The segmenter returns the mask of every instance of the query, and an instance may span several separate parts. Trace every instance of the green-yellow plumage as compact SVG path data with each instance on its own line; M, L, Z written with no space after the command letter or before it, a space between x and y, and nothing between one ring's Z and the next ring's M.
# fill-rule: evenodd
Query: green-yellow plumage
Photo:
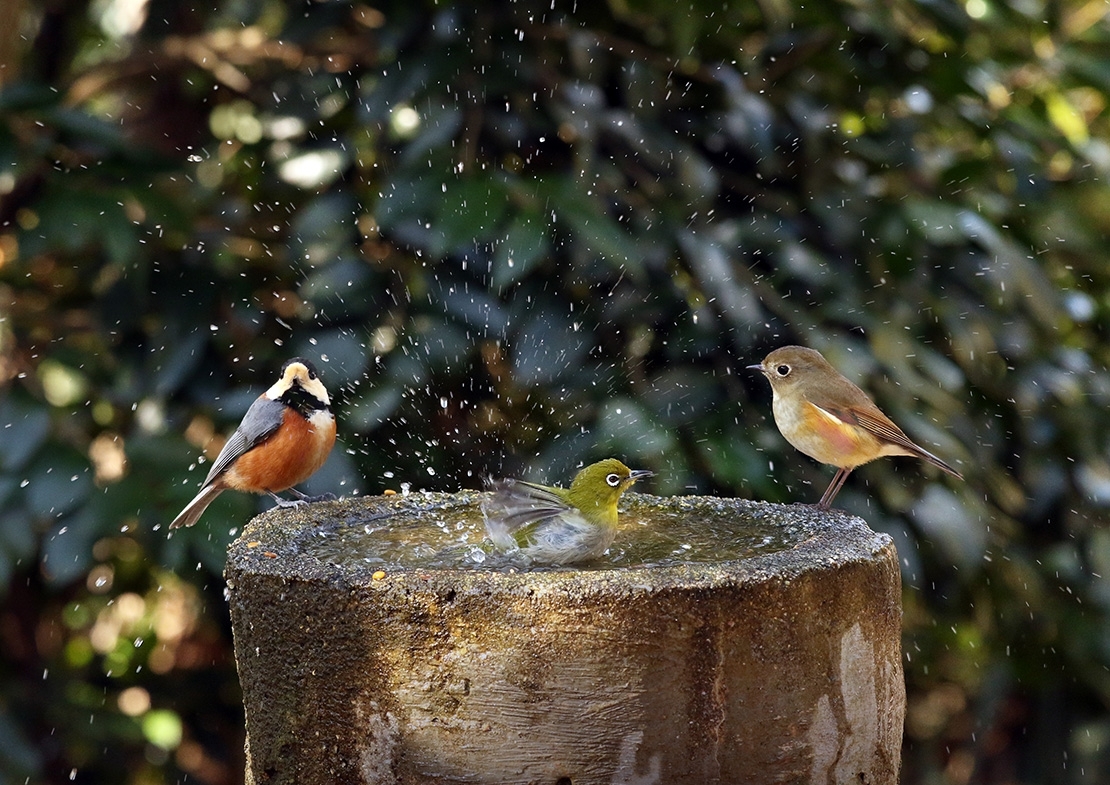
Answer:
M491 494L481 503L489 538L502 550L519 550L531 561L549 564L566 564L598 557L611 545L616 534L618 501L623 493L639 479L652 475L651 471L631 470L617 459L607 459L581 469L567 489L508 479L491 483Z

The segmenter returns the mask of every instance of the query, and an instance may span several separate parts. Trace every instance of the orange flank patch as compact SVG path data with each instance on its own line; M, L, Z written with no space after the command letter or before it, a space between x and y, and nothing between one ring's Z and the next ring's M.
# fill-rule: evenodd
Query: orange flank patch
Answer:
M238 490L259 493L268 491L277 492L287 489L305 480L322 466L334 444L336 432L334 417L318 412L310 422L291 410L286 410L283 415L283 424L273 436L246 452L235 461L222 478L226 486Z
M798 438L805 446L797 445L801 451L821 462L839 467L852 468L879 457L880 444L874 435L862 428L848 423L812 404L807 402L803 423Z

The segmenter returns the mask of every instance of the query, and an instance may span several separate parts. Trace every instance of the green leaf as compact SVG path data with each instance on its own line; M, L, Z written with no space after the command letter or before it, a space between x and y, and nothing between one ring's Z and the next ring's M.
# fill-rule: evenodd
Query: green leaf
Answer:
M6 83L0 93L0 112L18 112L51 107L57 104L61 98L61 92L51 89L45 85L27 81L16 80Z
M631 398L617 397L604 402L599 411L596 429L599 445L624 456L658 457L674 449L676 442L672 432L652 417L643 406Z
M578 370L578 366L590 349L590 337L564 310L554 303L545 301L533 308L511 344L513 359L513 376L516 383L524 387L540 386L549 384L569 373Z
M500 229L509 208L509 194L504 182L499 178L487 176L474 176L444 183L442 197L437 200L433 223L430 229L431 242L427 249L436 257L454 253L464 253L471 250L478 244L490 241Z
M58 445L52 445L50 449L43 452L27 472L26 496L28 508L32 515L49 518L55 518L78 508L88 499L93 488L92 469L87 459L75 450Z
M499 300L486 290L473 285L468 281L448 281L436 280L439 285L438 290L433 290L434 299L440 303L444 312L464 324L473 336L502 336L508 325L509 316Z
M37 543L36 536L36 530L28 519L27 511L20 505L13 505L5 502L0 515L0 550L10 562L27 561L34 555Z
M39 450L49 437L51 424L49 415L44 405L34 403L21 395L13 394L0 400L0 469L6 472L20 472L35 453Z
M714 385L704 383L701 377L702 369L693 364L678 364L665 368L650 379L641 396L643 402L652 413L653 418L670 427L675 427L693 422L713 411L714 406L723 403L715 393Z
M373 431L391 418L403 402L404 385L397 381L392 380L372 385L368 392L352 399L344 409L343 425L348 431L363 434Z
M367 349L367 338L363 333L348 329L332 329L305 335L291 346L292 355L316 359L325 386L334 393L341 387L361 378L369 366L371 356Z
M12 717L9 709L6 705L0 708L0 738L4 739L4 744L0 746L0 772L12 778L6 782L14 783L26 780L35 781L42 767L42 758L38 748L28 738L24 731L24 725Z
M198 331L181 337L172 344L168 344L150 359L150 365L153 369L153 383L151 387L154 395L163 398L174 394L189 383L200 366L207 338L205 334Z
M93 564L92 546L103 534L101 523L90 508L60 520L50 531L43 541L41 563L43 573L49 582L59 586L68 584L86 574Z
M633 237L608 215L601 206L597 197L586 193L585 189L575 180L566 178L559 187L551 188L550 195L556 221L571 231L575 238L584 244L587 248L612 264L632 273L638 272L641 266L639 261L641 254Z
M331 261L349 247L351 235L355 232L356 201L352 195L343 191L332 191L314 198L298 211L293 220L290 236L293 258L300 261L308 261L319 264Z
M496 289L504 289L522 280L551 252L549 235L550 227L539 212L529 211L516 216L497 245L497 249L491 264L492 287Z
M768 453L759 451L747 436L734 427L724 431L700 432L694 442L698 459L705 464L711 477L718 483L726 487L737 489L750 485L760 489L765 493L770 486L767 479L771 473Z

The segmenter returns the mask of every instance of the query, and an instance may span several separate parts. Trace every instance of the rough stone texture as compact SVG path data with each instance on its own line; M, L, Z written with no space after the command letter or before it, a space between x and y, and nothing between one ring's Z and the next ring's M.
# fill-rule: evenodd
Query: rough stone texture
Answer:
M338 567L305 557L296 544L307 532L408 501L397 497L361 499L272 512L255 519L230 549L227 571L237 660L246 703L249 783L414 785L462 783L566 785L680 783L897 783L905 701L900 644L900 577L893 542L848 515L735 500L738 525L753 512L778 515L810 533L789 550L739 561L631 570L568 570L522 573L463 570L390 570L384 579L373 580L371 567Z

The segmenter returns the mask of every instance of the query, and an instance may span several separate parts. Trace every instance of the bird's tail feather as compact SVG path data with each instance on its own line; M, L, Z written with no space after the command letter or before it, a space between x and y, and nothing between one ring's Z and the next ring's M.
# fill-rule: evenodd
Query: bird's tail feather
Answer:
M203 488L176 517L170 525L170 529L191 526L195 524L210 503L222 492L223 488L210 485Z
M952 476L963 480L962 474L957 470L938 457L918 446L918 457L933 465Z

